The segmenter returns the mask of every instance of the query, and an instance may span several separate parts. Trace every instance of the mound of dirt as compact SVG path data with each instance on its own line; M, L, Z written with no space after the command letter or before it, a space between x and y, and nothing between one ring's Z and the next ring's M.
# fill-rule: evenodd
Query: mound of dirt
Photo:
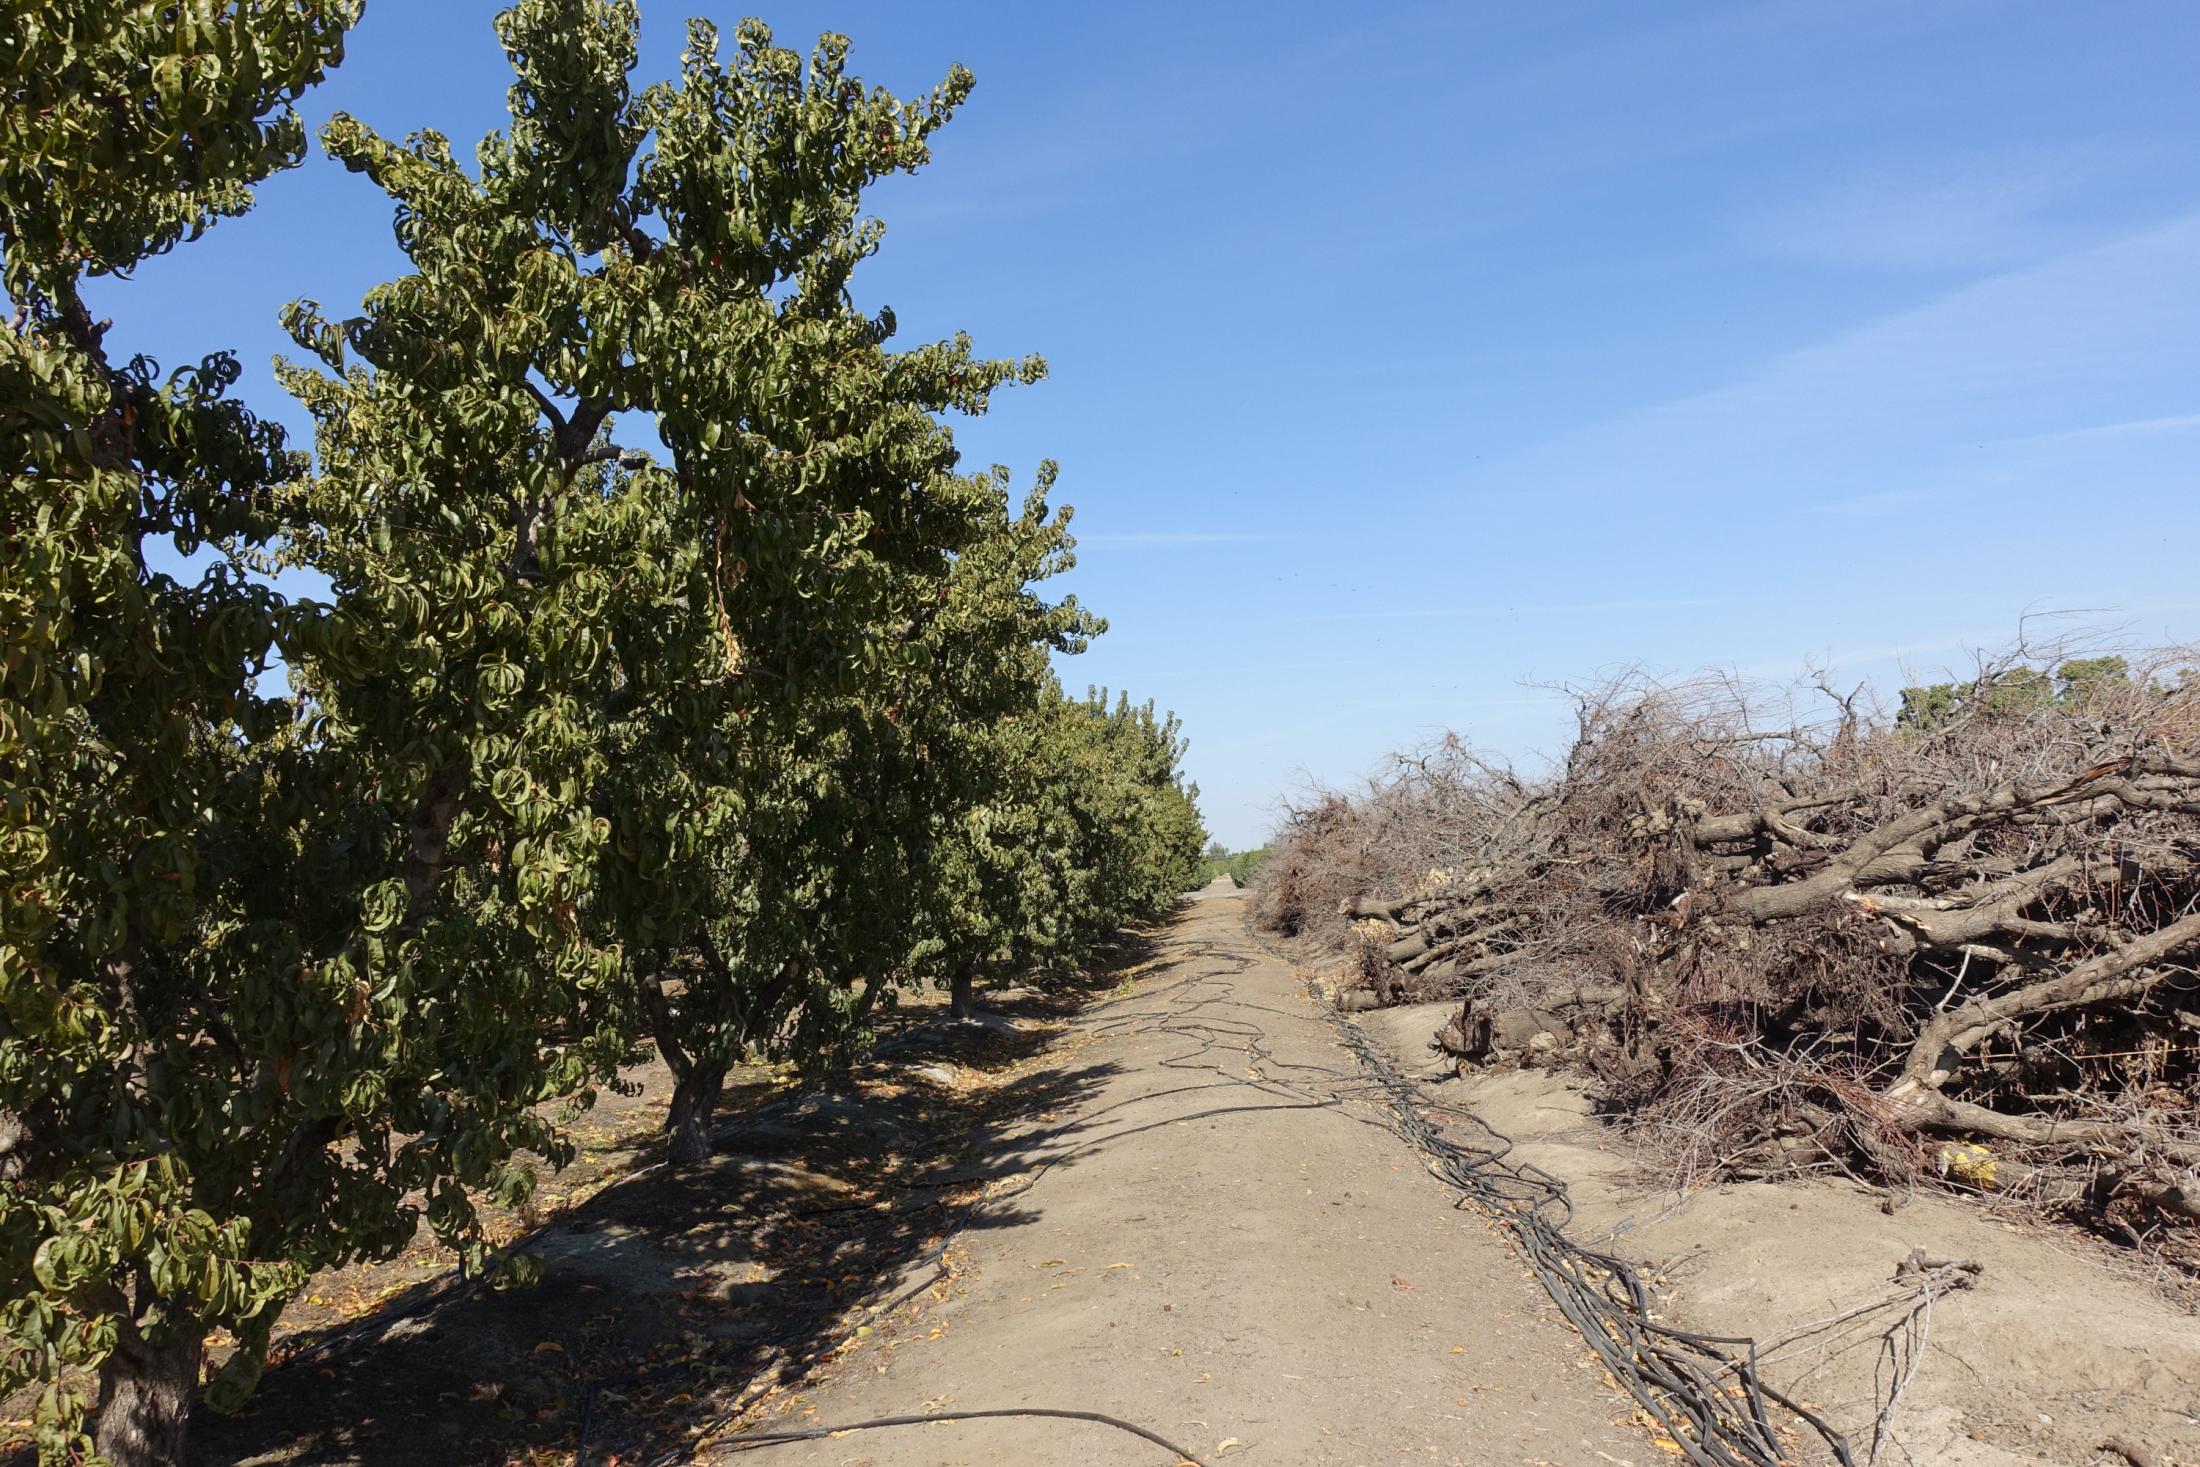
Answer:
M1757 1339L1767 1379L1823 1411L1850 1435L1862 1462L1878 1429L1885 1433L1878 1460L1997 1467L2036 1461L2101 1462L2103 1443L2114 1437L2162 1462L2200 1462L2200 1329L2183 1307L2147 1281L2118 1273L2116 1257L2077 1238L2006 1223L1965 1202L1928 1194L1901 1197L1845 1180L1717 1184L1682 1196L1649 1187L1580 1084L1546 1071L1495 1070L1447 1080L1451 1067L1433 1062L1427 1037L1457 1006L1449 1003L1382 1009L1360 1021L1433 1102L1465 1109L1516 1144L1512 1156L1566 1179L1578 1211L1570 1233L1629 1260L1657 1292L1664 1320L1695 1331ZM1979 1264L1967 1287L1950 1282L1926 1303L1908 1259ZM1460 1121L1461 1143L1484 1139Z

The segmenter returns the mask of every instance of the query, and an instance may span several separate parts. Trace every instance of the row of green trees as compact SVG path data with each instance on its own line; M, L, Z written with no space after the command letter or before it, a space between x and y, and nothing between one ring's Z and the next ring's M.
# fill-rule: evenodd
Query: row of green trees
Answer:
M1206 886L1219 877L1228 877L1237 887L1249 886L1269 858L1272 849L1267 845L1233 853L1221 841L1210 841L1195 870L1192 879L1196 886Z
M701 1155L727 1068L754 1055L830 1064L896 992L1075 962L1116 925L1167 910L1203 841L1175 722L1121 699L1064 696L1050 659L1082 648L1102 623L1037 587L1070 564L1067 509L1050 510L1051 466L1019 500L1005 471L964 473L943 421L1044 366L976 357L966 338L894 351L892 314L857 311L847 287L882 232L858 207L873 180L917 165L972 83L959 67L930 96L904 102L847 74L844 37L799 56L747 21L726 55L709 25L691 25L677 78L637 89L633 0L521 0L495 21L515 72L508 130L482 141L468 169L432 131L394 142L340 115L321 134L327 152L389 195L409 269L339 320L305 300L285 320L303 355L279 372L316 424L310 457L231 395L240 371L223 352L172 372L115 356L82 293L249 207L251 185L306 156L295 100L339 61L360 0L8 0L0 122L0 261L14 318L0 345L0 1394L37 1384L36 1437L44 1461L176 1462L211 1330L239 1342L206 1394L231 1405L252 1387L281 1307L314 1270L396 1250L421 1219L478 1266L474 1197L525 1195L524 1152L563 1157L549 1101L586 1102L652 1039L678 1077L671 1156ZM282 571L317 572L327 597L280 595Z
M2127 687L2133 678L2128 660L2116 654L2060 661L2051 667L2020 663L1989 670L1969 682L1949 682L1901 688L1895 727L1918 735L1939 732L1978 718L2027 717L2049 709L2081 707L2106 691Z

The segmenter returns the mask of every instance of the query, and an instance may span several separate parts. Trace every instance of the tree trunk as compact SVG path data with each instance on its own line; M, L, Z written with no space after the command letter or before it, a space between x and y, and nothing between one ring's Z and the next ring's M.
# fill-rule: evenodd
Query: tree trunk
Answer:
M194 1323L172 1323L157 1341L147 1341L125 1320L116 1349L101 1366L99 1396L93 1422L93 1437L99 1451L117 1467L182 1467L190 1407L196 1390L205 1331Z
M950 1016L957 1020L968 1020L975 1017L974 984L974 974L966 969L957 972L952 976L950 986Z
M678 1077L666 1121L668 1165L675 1170L706 1160L712 1153L712 1123L726 1073L725 1063L697 1059Z

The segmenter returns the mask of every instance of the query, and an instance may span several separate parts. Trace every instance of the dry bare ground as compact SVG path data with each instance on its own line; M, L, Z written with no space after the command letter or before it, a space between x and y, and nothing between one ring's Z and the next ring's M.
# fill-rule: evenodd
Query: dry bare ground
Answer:
M276 1363L242 1414L197 1421L191 1459L267 1467L504 1464L669 1467L767 1448L784 1462L909 1467L984 1462L1219 1463L1607 1463L1645 1467L1661 1455L1642 1418L1484 1216L1467 1209L1391 1131L1386 1099L1294 971L1248 941L1244 894L1217 890L1161 929L1126 940L1110 969L1053 994L995 992L992 1022L966 1027L919 1010L835 1094L792 1088L770 1073L747 1074L711 1161L680 1177L652 1168L670 1078L655 1067L633 1074L637 1089L594 1118L581 1163L552 1181L542 1215L505 1217L513 1248L541 1263L539 1282L503 1289L453 1277L431 1251L321 1277L289 1320ZM923 1423L797 1440L784 1435L902 1416Z
M1636 1414L1485 1214L1465 1208L1392 1127L1386 1095L1291 969L1249 941L1241 893L1213 890L1162 931L1123 989L1079 1013L1047 1059L1059 1073L1089 1077L1090 1087L1055 1117L1006 1126L998 1139L1031 1165L1009 1199L1016 1219L957 1240L944 1286L880 1317L872 1334L740 1437L760 1444L782 1430L819 1432L763 1459L793 1467L954 1467L1075 1463L1099 1467L1221 1467L1238 1462L1340 1467L1395 1463L1646 1467L1662 1455ZM902 1424L832 1433L864 1421Z
M1080 977L1050 995L1022 988L989 993L995 1021L981 1027L947 1022L942 1005L920 1001L886 1019L882 1044L831 1092L800 1086L786 1073L749 1067L730 1078L714 1156L675 1176L658 1166L673 1077L656 1061L628 1072L629 1087L571 1123L580 1157L545 1183L526 1211L491 1210L492 1229L512 1257L539 1265L541 1277L527 1286L461 1277L424 1226L401 1256L323 1273L285 1313L268 1373L240 1414L196 1413L189 1447L194 1463L297 1467L445 1467L449 1464L621 1467L672 1459L738 1410L770 1402L857 1337L871 1305L933 1281L950 1231L1014 1221L1015 1208L965 1218L998 1177L1020 1169L1013 1151L981 1148L987 1126L1046 1114L1074 1100L1078 1077L1043 1070L1035 1059L1090 988ZM8 1430L0 1424L0 1461L14 1462Z
M1597 1115L1595 1102L1576 1078L1546 1070L1489 1067L1458 1076L1428 1039L1442 1007L1409 1004L1359 1016L1386 1051L1418 1077L1427 1102L1467 1144L1509 1137L1508 1160L1564 1178L1574 1212L1570 1234L1633 1265L1658 1319L1693 1332L1752 1339L1761 1376L1844 1432L1855 1462L2007 1467L2040 1461L2124 1467L2131 1459L2104 1443L2134 1448L2159 1466L2200 1461L2200 1334L2190 1314L2103 1244L2055 1225L1995 1214L1963 1198L1929 1191L1895 1195L1839 1177L1730 1182L1678 1192Z
M1401 1458L1443 1464L1648 1463L1659 1455L1636 1412L1483 1215L1459 1211L1420 1153L1388 1133L1384 1098L1296 974L1248 941L1243 893L1218 889L1160 930L1128 937L1107 969L1048 994L1019 989L987 995L988 1022L960 1026L929 1007L896 1016L886 1040L835 1093L799 1088L766 1071L743 1074L710 1161L679 1176L655 1167L670 1076L651 1065L583 1124L581 1162L549 1181L540 1214L499 1216L512 1253L540 1264L539 1280L511 1288L456 1277L426 1239L402 1257L322 1275L286 1320L273 1367L242 1413L196 1420L192 1461L262 1467L670 1467L768 1448L784 1462L902 1467L971 1463L1201 1464L1245 1459L1352 1467ZM904 1416L921 1424L798 1440L785 1436Z

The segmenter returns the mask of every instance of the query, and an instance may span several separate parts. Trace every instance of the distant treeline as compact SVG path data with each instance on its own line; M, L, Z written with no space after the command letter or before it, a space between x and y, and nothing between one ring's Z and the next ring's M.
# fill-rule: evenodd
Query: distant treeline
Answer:
M1240 887L1249 886L1271 853L1269 845L1234 853L1218 841L1210 842L1199 863L1194 882L1195 887L1208 885L1219 876L1228 876Z

